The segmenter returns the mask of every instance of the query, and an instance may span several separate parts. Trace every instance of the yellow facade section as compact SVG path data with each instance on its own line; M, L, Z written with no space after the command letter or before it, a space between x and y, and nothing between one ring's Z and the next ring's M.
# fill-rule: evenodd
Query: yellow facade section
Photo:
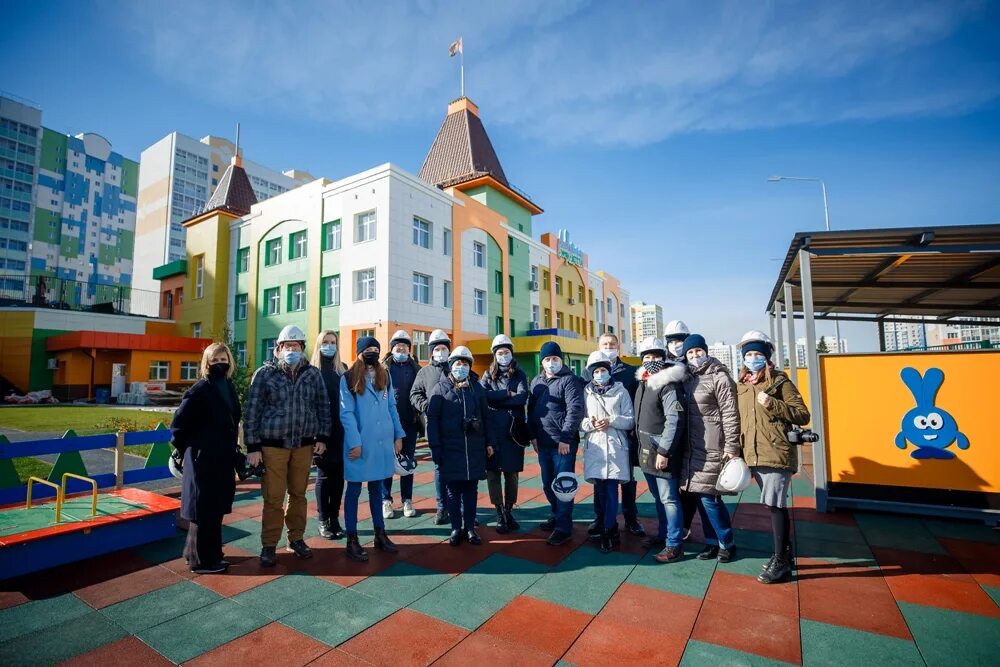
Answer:
M30 375L32 336L34 325L34 312L0 311L0 374L22 390L28 390Z
M185 224L186 230L187 264L188 274L185 281L183 314L178 322L178 335L191 336L196 324L201 324L201 338L221 338L229 319L228 304L230 257L230 223L236 217L221 211L217 211Z

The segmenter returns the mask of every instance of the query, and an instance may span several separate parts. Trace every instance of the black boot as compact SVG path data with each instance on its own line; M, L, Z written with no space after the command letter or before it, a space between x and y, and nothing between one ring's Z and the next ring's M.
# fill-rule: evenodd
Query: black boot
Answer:
M384 528L376 527L374 530L374 545L376 549L389 553L398 553L398 548L389 538Z
M773 556L767 567L756 579L760 582L766 584L780 583L790 581L792 572L791 567L783 554Z
M344 530L340 524L338 518L334 518L329 520L329 529L332 534L332 537L327 539L339 540L344 538L346 534Z
M482 541L475 528L473 528L466 531L465 534L466 539L470 545L478 546L482 544Z
M603 523L603 517L597 517L594 521L589 524L587 531L590 540L600 540L604 532Z
M538 528L543 531L550 531L554 530L555 526L555 517L553 516L541 523Z
M453 529L450 534L449 540L448 541L450 545L456 547L460 545L462 535L461 531L457 529Z
M637 537L646 537L646 532L642 524L639 522L637 517L626 517L624 522L625 528L628 532Z
M611 530L602 533L600 537L600 552L606 554L611 552L614 547L614 541ZM613 532L617 533L617 529Z
M509 505L505 508L505 514L506 522L510 531L517 531L520 529L520 525L515 519L512 513L513 506Z
M510 532L510 530L504 508L497 504L496 509L497 520L496 525L496 532L499 534L506 534Z
M795 560L790 545L784 549L785 560L788 564L790 569L794 569L795 565ZM761 570L764 571L768 569L771 566L772 562L776 557L776 555L772 555L771 560L761 566Z
M349 559L359 562L366 562L369 558L368 553L361 547L357 532L347 534L346 554Z
M333 533L331 529L329 520L321 519L318 523L318 527L319 535L324 538L330 540L334 539Z

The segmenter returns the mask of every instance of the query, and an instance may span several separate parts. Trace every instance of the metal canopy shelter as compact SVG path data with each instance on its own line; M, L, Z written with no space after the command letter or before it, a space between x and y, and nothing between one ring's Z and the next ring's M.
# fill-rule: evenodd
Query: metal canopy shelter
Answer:
M796 373L795 318L804 319L808 368L819 369L815 329L815 319L871 322L879 325L881 346L883 321L972 324L975 318L1000 316L1000 224L986 225L880 229L798 233L793 237L767 306L779 366L782 362L784 334L789 342L788 363L793 379ZM823 447L812 447L817 510L825 511L827 470ZM809 373L810 413L823 416L822 391L819 372ZM814 431L825 441L823 418L814 418Z

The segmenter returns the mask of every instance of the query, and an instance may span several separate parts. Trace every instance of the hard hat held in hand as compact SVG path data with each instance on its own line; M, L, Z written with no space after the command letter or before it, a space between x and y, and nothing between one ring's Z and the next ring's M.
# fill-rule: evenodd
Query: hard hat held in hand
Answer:
M417 462L413 457L401 452L396 454L394 462L394 473L401 477L413 475L417 467Z
M737 493L743 491L750 485L751 479L751 472L745 461L741 458L736 457L726 461L720 473L716 486L717 491L732 493Z
M573 501L579 489L579 482L575 474L571 472L562 472L557 475L553 481L551 487L553 492L560 501L567 502Z

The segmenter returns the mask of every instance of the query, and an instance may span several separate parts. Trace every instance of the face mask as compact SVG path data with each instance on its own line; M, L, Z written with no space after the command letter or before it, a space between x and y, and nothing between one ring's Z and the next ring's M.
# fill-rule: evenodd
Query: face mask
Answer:
M680 357L683 347L683 341L670 341L667 345L668 352L675 358Z
M208 366L209 374L211 377L220 379L226 376L230 367L229 363L222 362L220 363L214 363Z
M452 374L456 380L465 380L468 376L470 370L468 366L458 365L457 364L452 367Z
M320 352L323 357L331 358L336 355L337 348L337 344L322 344L320 348Z
M550 374L554 375L560 371L562 367L562 360L553 360L551 361L544 361L543 366L544 370Z
M618 358L619 354L618 349L606 349L602 351L603 353L608 360L614 362Z
M301 359L302 353L296 350L286 350L282 352L282 358L285 364L289 366L293 366L298 365Z
M744 360L747 367L751 372L756 373L765 367L767 362L764 357L756 355L750 356L748 355Z
M496 353L496 360L499 365L503 367L509 366L512 362L513 356L509 353Z
M657 360L647 361L643 362L643 366L650 375L655 374L664 368L665 364L664 360L655 359Z
M701 367L708 361L709 357L707 356L698 357L688 362L692 367L697 368Z
M406 353L400 352L394 352L392 355L394 361L399 363L403 363L410 356Z
M438 362L443 362L447 361L449 355L448 351L436 351L432 353L432 357L433 361Z
M373 352L365 352L362 354L362 358L365 364L369 366L375 366L378 362L378 352L371 351Z
M596 384L601 386L606 385L609 381L611 377L609 372L605 370L602 369L594 371L593 375L593 379Z

